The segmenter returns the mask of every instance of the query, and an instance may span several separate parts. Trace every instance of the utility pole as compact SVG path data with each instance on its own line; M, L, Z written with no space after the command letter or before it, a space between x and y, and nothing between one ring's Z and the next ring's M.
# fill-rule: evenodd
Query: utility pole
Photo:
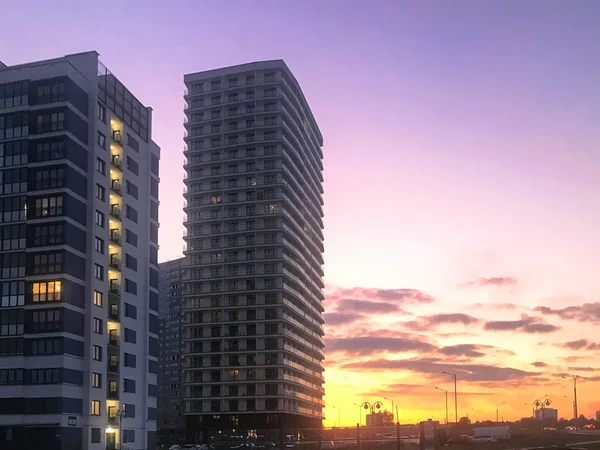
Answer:
M384 397L385 400L391 401L392 405L392 423L396 423L394 421L394 401L395 400Z
M578 414L577 393L577 379L586 379L586 377L580 376L575 374L573 375L566 375L562 377L564 378L568 376L569 376L573 378L573 407L574 419L578 419Z

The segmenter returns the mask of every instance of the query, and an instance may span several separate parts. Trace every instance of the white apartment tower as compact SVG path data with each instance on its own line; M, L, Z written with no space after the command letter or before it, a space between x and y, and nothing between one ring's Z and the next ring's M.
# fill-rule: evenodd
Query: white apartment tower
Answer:
M17 450L42 447L49 450L102 450L109 448L150 449L156 446L156 395L158 308L158 269L157 260L159 148L151 139L151 109L143 105L122 83L101 64L95 51L13 66L0 65L0 449Z
M322 136L298 83L282 59L247 64L185 75L185 101L186 239L184 289L184 392L187 435L189 439L205 438L211 430L240 429L248 430L317 427L321 425L323 400L323 292L323 213Z

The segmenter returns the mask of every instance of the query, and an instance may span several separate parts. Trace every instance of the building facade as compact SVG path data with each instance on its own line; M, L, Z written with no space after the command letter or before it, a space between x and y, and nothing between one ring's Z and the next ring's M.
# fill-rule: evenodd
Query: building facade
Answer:
M0 359L0 449L11 450L30 448L99 450L116 446L120 440L131 449L153 448L156 434L156 393L158 317L158 274L157 257L159 148L151 139L151 109L142 105L99 61L97 52L90 52L14 66L0 65Z
M558 410L554 408L540 408L535 411L535 420L544 421L554 421L554 422L558 421Z
M190 438L198 438L200 432L216 429L245 429L319 427L322 420L323 392L323 239L322 136L298 83L283 61L275 60L247 64L185 75L186 181L186 222L184 338L185 346L184 372L186 431Z
M183 258L173 260L159 264L159 362L158 385L158 422L157 426L160 442L180 442L183 437L184 424L183 417L182 372L182 326Z

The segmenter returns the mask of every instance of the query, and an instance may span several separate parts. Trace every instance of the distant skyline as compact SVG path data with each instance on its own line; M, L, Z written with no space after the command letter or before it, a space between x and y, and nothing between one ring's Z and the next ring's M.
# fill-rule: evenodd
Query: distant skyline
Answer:
M97 49L104 64L154 112L153 138L161 147L160 261L177 258L183 249L183 74L258 60L284 59L297 78L324 135L325 194L326 364L327 426L337 422L336 406L342 410L342 422L350 426L359 418L353 402L394 398L402 422L431 418L443 420L443 396L434 386L452 390L451 381L438 372L459 371L459 413L478 420L495 418L495 406L506 400L499 415L512 420L532 414L528 404L547 393L562 417L572 417L572 382L559 376L565 372L589 376L579 385L579 412L589 416L600 409L600 400L591 394L600 391L600 233L600 53L600 3L592 1L402 1L302 1L174 2L114 2L108 5L70 0L51 5L36 1L4 4L0 18L0 60L9 65Z

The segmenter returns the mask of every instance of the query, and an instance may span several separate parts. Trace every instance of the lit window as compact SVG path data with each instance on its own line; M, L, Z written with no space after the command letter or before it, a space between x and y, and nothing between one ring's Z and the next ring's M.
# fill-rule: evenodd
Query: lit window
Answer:
M95 388L101 388L102 386L102 374L98 373L93 373L92 376L92 386Z
M94 415L101 415L101 402L96 400L93 400L92 403L91 414Z
M37 282L33 283L32 288L32 298L33 302L60 301L61 299L61 281L49 281L47 282Z
M102 307L103 303L103 295L101 292L95 291L94 292L94 299L93 301L94 305Z

